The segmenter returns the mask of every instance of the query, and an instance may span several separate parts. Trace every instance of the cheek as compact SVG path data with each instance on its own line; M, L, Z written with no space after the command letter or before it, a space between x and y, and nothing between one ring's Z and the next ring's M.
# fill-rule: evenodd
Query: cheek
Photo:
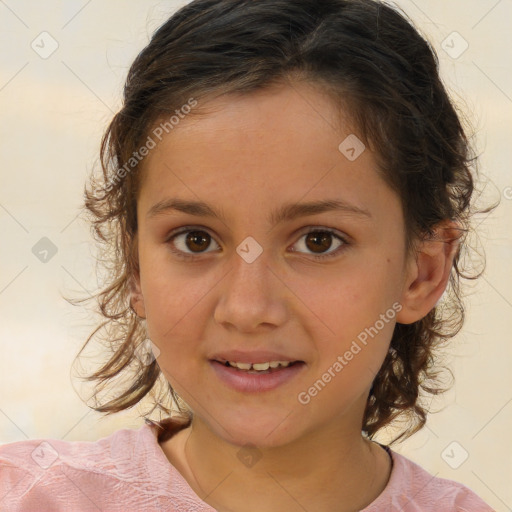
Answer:
M318 272L304 275L294 281L293 290L312 314L311 317L317 320L317 328L320 327L323 334L344 339L356 337L364 328L371 326L392 306L398 296L397 287L398 279L395 271L384 259L384 263L361 260L356 264L334 270L330 273L320 276Z
M184 265L172 263L165 249L160 246L149 246L140 252L140 266L141 286L146 311L148 332L149 336L159 347L161 351L169 350L169 344L184 344L183 332L188 332L188 346L191 339L197 339L193 332L194 324L191 320L197 312L202 299L214 283L210 285L207 278L199 273L189 269Z
M147 280L144 295L148 327L151 339L158 343L158 340L166 344L171 341L178 344L184 335L190 345L190 340L198 339L194 334L194 329L198 324L191 321L198 315L201 305L201 301L207 292L204 282L194 281L177 276L173 279L169 279L164 274L156 272L154 276Z
M396 320L397 294L397 270L388 263L388 257L379 258L360 258L357 263L346 267L341 271L319 280L318 275L297 280L294 291L310 309L312 313L302 317L311 338L315 340L316 359L315 372L320 379L329 367L336 376L332 390L336 389L343 394L349 390L349 395L357 395L369 387L386 356Z

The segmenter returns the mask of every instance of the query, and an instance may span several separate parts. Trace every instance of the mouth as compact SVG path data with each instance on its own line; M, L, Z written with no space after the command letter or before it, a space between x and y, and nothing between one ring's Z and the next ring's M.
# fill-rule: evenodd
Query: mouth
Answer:
M302 361L292 361L280 360L257 363L251 363L221 360L215 360L213 361L226 367L235 369L245 373L254 374L265 374L278 372L284 368L288 368L298 364L305 363Z
M297 360L273 360L255 363L234 361L222 359L213 359L210 363L214 373L221 383L231 389L244 394L267 392L290 383L294 379L306 368L306 362Z

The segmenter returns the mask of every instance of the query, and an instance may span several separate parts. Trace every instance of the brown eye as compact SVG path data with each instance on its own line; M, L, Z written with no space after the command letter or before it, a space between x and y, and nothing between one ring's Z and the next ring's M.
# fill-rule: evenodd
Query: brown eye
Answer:
M293 252L309 253L313 258L318 260L325 258L336 256L346 248L350 244L342 236L328 229L315 229L303 234L297 244L303 246L300 250L296 249L292 249ZM195 229L187 229L170 236L166 241L171 246L171 250L179 257L184 258L195 258L221 247L215 242L218 247L208 251L212 241L215 241L207 231ZM333 240L335 244L333 247Z
M210 246L213 239L206 231L200 230L192 230L185 230L171 236L167 241L171 244L173 252L183 257L192 257L196 254L198 255L212 251L207 251L208 247Z
M302 249L291 249L295 252L310 252L314 259L319 259L331 257L337 255L349 245L347 241L340 235L327 229L315 229L303 234L297 243ZM333 241L338 244L334 245L334 249L328 252L327 251L333 247Z
M185 243L187 247L191 249L192 251L196 251L200 252L205 250L208 246L211 239L210 235L204 232L198 231L192 231L187 234L185 239Z
M331 247L333 235L331 233L323 232L311 232L306 235L306 246L314 252L323 252L327 250Z

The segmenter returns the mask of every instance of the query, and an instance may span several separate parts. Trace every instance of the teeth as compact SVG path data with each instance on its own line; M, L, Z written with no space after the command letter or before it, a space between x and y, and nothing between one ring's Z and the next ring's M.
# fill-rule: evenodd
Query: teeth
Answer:
M260 371L264 371L269 369L270 365L271 364L267 362L265 363L253 363L252 366L254 370Z
M228 361L229 365L236 368L243 370L247 370L264 371L268 370L270 368L277 368L278 366L287 367L290 365L290 361L273 361L261 363L240 363L236 362Z
M243 370L248 370L251 368L251 364L249 363L237 363L229 362L230 365L234 367L236 367Z

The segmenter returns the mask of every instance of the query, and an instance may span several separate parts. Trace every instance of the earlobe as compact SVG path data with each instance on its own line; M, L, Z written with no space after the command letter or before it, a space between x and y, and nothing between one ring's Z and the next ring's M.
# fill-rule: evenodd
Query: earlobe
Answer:
M145 319L146 317L144 299L141 287L140 272L138 252L138 233L136 233L132 242L130 250L130 257L129 268L131 269L130 273L129 282L130 298L129 296L130 307L139 318Z
M411 262L401 298L402 309L397 316L397 323L409 324L424 318L435 306L446 289L455 257L459 248L461 232L459 225L452 221L446 221L439 224L435 230L433 235L419 243L416 254L415 262Z
M146 318L146 316L144 300L140 284L140 278L137 274L130 279L130 306L131 308L139 318Z

